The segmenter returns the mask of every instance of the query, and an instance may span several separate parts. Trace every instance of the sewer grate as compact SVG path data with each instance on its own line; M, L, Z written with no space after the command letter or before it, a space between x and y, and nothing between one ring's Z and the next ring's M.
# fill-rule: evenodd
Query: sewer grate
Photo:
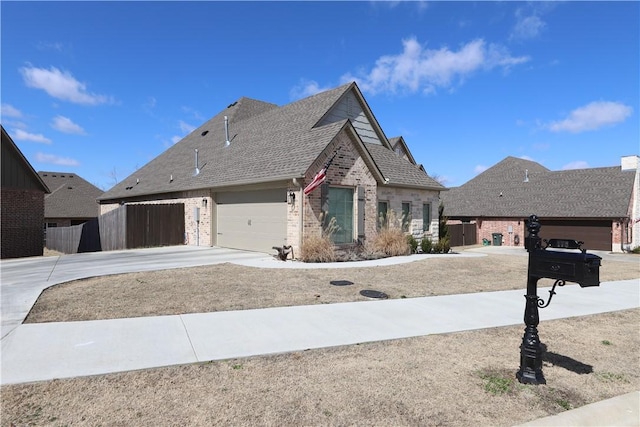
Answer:
M331 283L329 284L336 286L345 286L352 285L353 283L353 282L346 280L334 280L329 282Z
M380 299L387 299L388 295L385 293L380 291L372 290L364 290L360 291L360 294L366 297Z

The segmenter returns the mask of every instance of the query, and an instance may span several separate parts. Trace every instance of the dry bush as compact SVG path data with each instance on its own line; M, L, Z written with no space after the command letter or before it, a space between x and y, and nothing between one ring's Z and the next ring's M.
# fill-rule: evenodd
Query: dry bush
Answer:
M407 239L406 234L402 231L404 215L399 218L394 210L389 210L388 215L379 219L379 225L380 229L377 234L367 246L367 251L372 253L383 254L386 256L410 255L411 251L411 246Z
M334 246L331 240L328 236L325 235L321 236L310 236L305 238L301 246L301 260L304 262L334 262L336 259L336 255Z
M333 234L340 230L335 218L331 218L324 228L321 236L310 236L305 238L301 246L301 260L304 262L313 262L317 263L324 262L333 262L337 260L337 254L332 239ZM321 216L321 221L323 221L324 213Z
M376 235L371 244L372 252L383 253L388 256L392 256L409 255L411 252L411 247L407 240L405 233L398 228L383 228Z

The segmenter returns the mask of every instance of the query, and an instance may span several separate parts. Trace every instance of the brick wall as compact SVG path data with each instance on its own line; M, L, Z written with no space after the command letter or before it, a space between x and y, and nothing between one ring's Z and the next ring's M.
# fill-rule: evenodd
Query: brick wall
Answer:
M44 209L44 192L40 190L32 190L10 189L3 188L0 195L1 203L1 258L11 258L33 256L43 256L43 241L44 235L43 231Z
M392 187L383 185L377 188L377 197L378 201L387 201L389 211L394 213L389 215L392 219L394 216L398 222L401 221L402 213L402 203L411 203L411 218L409 228L409 232L417 238L428 237L434 242L438 242L438 217L439 195L438 191L423 190ZM430 224L427 232L423 232L423 204L430 204Z
M323 154L309 169L302 187L312 181L316 173L322 168L329 157L337 150L337 154L327 172L327 178L325 182L331 186L354 188L354 234L357 229L357 221L359 214L357 187L364 187L364 230L365 240L374 236L376 232L377 202L377 183L353 142L346 133L341 133L325 150ZM288 234L287 239L294 246L294 250L298 253L300 237L299 224L300 202L304 196L303 236L320 235L322 231L321 189L317 188L306 197L299 189L296 195L296 206L290 209L288 215Z
M489 240L493 245L493 233L502 233L502 246L518 246L523 247L526 234L524 221L512 220L500 218L484 218L476 222L477 230L477 240L479 244L485 239ZM510 234L509 227L513 230ZM520 241L516 245L516 240Z

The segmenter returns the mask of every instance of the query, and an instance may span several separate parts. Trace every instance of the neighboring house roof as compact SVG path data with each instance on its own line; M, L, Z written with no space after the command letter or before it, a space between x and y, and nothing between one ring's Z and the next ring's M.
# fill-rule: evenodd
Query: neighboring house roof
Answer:
M309 168L333 139L345 129L354 129L349 120L339 120L331 114L332 108L347 96L356 100L363 109L377 139L390 150L390 146L354 82L279 107L273 104L242 97L146 165L102 195L99 200L116 200L143 195L158 194L206 188L218 188L304 177ZM425 173L421 182L411 174L406 179L422 187L433 187L433 183ZM226 144L225 116L228 120L228 136L230 144ZM373 165L373 169L383 168L379 165ZM374 177L380 174L374 170Z
M23 154L6 131L4 127L0 125L1 133L2 152L1 177L1 186L3 187L40 189L47 194L50 190L36 172Z
M525 218L532 214L547 218L627 218L633 189L634 171L622 171L620 167L611 167L555 171L551 171L535 162L512 157L508 157L460 187L452 188L441 196L444 204L444 214L448 217L466 217L470 218L485 217L512 217Z
M51 193L45 196L45 218L92 218L99 216L99 206L96 199L104 192L102 190L73 173L65 172L53 172L41 171L37 173L51 190Z

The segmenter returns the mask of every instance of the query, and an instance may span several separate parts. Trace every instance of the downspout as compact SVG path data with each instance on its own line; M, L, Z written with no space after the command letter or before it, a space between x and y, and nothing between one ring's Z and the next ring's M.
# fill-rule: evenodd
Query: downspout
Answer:
M299 194L300 204L299 227L299 232L298 253L302 252L301 251L303 239L304 221L304 207L305 203L304 202L305 198L303 190L301 185L297 178L293 178L293 184L299 187Z

